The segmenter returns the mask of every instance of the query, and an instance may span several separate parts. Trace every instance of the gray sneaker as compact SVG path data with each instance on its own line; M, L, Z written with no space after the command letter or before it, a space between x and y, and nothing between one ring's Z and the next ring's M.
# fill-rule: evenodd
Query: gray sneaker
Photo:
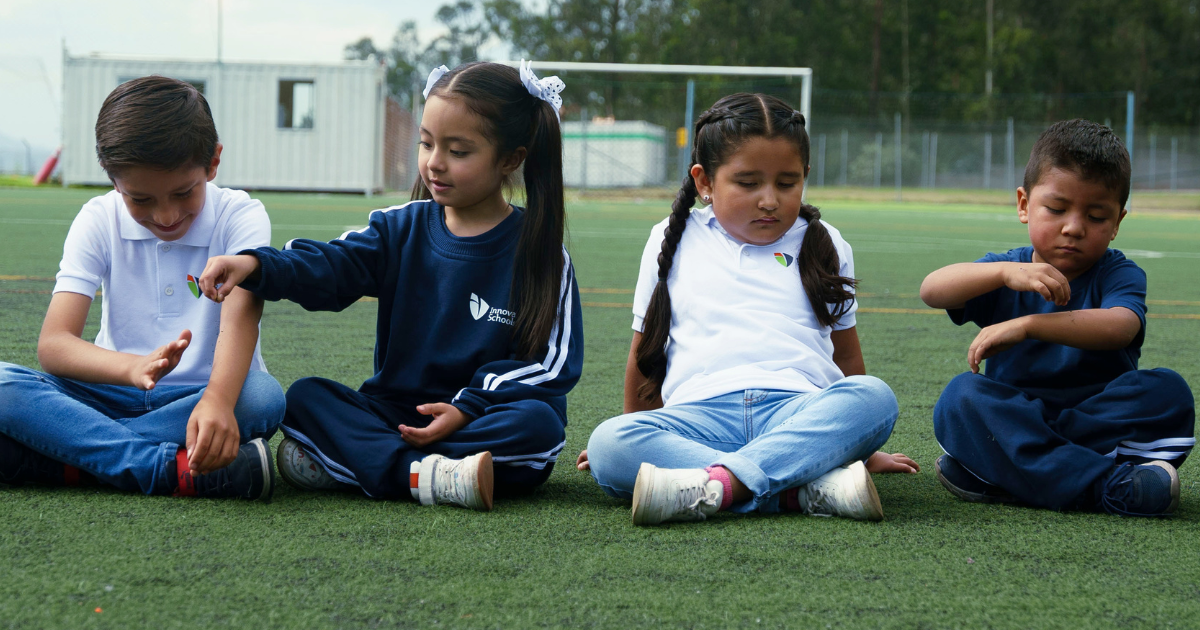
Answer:
M337 490L344 490L348 486L333 478L322 464L308 453L299 441L285 436L277 448L277 462L280 476L290 485L295 488L308 491Z

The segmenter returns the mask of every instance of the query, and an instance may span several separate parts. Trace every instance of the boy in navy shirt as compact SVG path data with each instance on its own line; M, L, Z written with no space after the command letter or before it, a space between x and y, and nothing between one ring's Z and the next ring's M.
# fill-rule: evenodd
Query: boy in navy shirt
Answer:
M921 297L930 307L946 309L956 325L972 321L982 328L967 352L971 371L950 381L934 409L935 436L946 453L936 462L937 477L952 494L966 501L1020 503L1053 509L1099 510L1131 516L1169 515L1179 503L1179 483L1176 471L1194 445L1194 400L1188 384L1176 373L1166 369L1138 370L1138 360L1145 333L1146 274L1118 250L1108 248L1126 214L1131 170L1128 152L1110 129L1087 121L1075 120L1053 124L1036 142L1017 195L1019 220L1028 225L1031 246L990 254L973 263L953 264L931 273L922 284ZM986 375L977 372L986 358Z

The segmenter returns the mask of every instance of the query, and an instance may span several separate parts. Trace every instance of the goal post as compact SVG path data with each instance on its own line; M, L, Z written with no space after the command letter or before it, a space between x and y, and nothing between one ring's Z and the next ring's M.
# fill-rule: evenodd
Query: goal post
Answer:
M741 91L788 93L788 100L796 99L795 87L799 82L798 110L805 116L806 128L812 129L812 68L802 67L779 67L532 61L530 66L541 76L561 73L568 86L563 95L564 171L567 187L585 190L592 188L643 188L675 186L685 173L695 117L709 104L696 102L697 86L703 87L703 98L712 98L714 91L725 93ZM643 96L637 108L622 107L628 99L616 102L615 92L623 92L627 98L633 91ZM609 114L589 119L589 104ZM521 61L510 60L499 62L516 68ZM611 75L636 75L624 80Z

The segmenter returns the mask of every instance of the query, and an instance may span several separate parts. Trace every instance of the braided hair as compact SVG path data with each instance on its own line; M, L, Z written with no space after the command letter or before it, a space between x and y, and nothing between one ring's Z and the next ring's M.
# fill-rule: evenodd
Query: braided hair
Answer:
M557 113L552 105L531 95L522 83L517 69L498 63L474 62L459 66L442 76L432 87L429 96L459 100L484 121L482 132L496 147L498 156L505 156L522 147L527 149L523 170L526 198L523 221L516 252L510 301L517 313L514 332L518 357L527 358L546 346L555 323L564 269L563 245L565 226L561 131ZM419 174L410 195L413 200L433 198Z
M738 93L722 98L700 116L695 123L691 163L700 166L711 180L717 171L749 138L787 139L794 142L806 171L810 161L810 144L803 115L778 98L761 94ZM652 400L659 395L667 370L666 348L671 322L671 303L667 283L677 249L698 193L694 179L689 173L684 179L674 201L658 259L658 279L647 310L641 339L635 354L636 367L647 380L637 393L644 400ZM833 326L849 311L857 280L840 275L839 256L818 209L810 204L802 204L799 214L808 224L797 258L802 286L821 326Z

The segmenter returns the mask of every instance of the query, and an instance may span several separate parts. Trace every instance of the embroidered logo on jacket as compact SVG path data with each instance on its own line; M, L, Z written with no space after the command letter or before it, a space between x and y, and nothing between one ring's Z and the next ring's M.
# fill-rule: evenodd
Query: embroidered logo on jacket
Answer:
M794 260L794 257L788 254L776 252L774 255L775 259L782 265L786 267L790 267Z
M187 283L190 290L193 295L198 299L201 295L200 291L198 287L198 282L196 278L189 273L187 276Z
M486 316L488 322L495 322L511 326L514 325L515 312L496 307L492 307L484 300L472 292L470 299L470 310L472 315L475 320L479 320Z
M470 295L470 307L471 313L475 320L478 320L482 318L489 312L490 308L487 302L473 293Z

